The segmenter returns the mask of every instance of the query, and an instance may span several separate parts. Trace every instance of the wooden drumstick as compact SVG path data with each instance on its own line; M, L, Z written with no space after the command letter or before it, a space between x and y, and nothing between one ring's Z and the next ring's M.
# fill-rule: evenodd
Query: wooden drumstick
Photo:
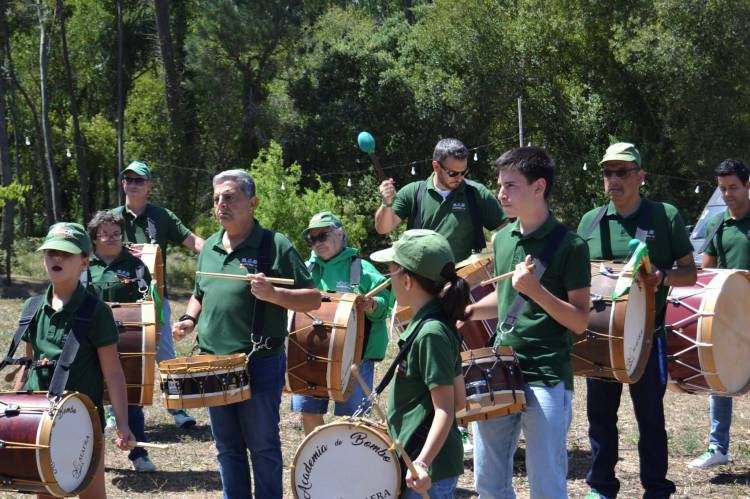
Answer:
M480 286L484 286L490 284L508 279L512 277L515 271L510 271L495 277L480 282ZM529 269L533 269L535 264L531 264L533 265L528 266Z
M196 271L195 274L199 276L230 279L245 280L250 280L258 274L251 274L241 275L220 273L216 273ZM286 285L294 285L295 281L292 279L269 277L264 278L273 284Z
M168 449L169 445L165 444L161 444L135 441L131 440L132 441L128 441L128 446L132 448L139 447L145 448L162 449Z
M391 282L391 281L390 277L382 283L364 295L364 297L369 298L371 298L378 294L385 289L390 286Z
M406 452L403 446L399 440L395 440L394 445L398 450L405 464L414 477L420 477L410 457ZM352 364L351 371L356 378L368 400L371 394L371 390L359 373L358 367L356 364ZM387 421L385 414L376 400L372 399L371 404L383 421ZM423 499L429 499L429 494L425 492L420 494Z

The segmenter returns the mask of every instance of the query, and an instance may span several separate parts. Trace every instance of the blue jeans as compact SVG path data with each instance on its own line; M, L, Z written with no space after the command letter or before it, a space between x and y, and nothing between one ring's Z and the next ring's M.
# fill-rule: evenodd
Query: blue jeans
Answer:
M128 423L131 431L138 441L145 442L147 441L145 434L145 420L142 406L134 405L128 405ZM134 461L139 458L148 456L148 452L143 447L136 447L131 450L128 455L129 460Z
M230 499L250 498L252 486L247 454L249 449L255 479L254 496L260 499L282 499L282 459L279 429L281 393L286 367L286 354L282 352L276 356L268 358L253 357L250 361L251 398L243 402L217 407L212 407L208 410L213 434L218 454L219 469L225 498Z
M711 428L709 436L709 446L717 449L726 454L729 448L729 437L732 415L732 398L715 395L709 396L710 406L710 410Z
M567 498L567 433L572 417L572 391L565 389L564 383L560 382L554 387L523 385L527 406L523 411L505 416L473 423L474 445L474 475L477 492L482 499L512 499L516 497L512 484L513 472L513 460L522 428L526 441L526 465L531 497L548 499Z
M300 412L316 414L324 414L328 411L329 399L319 398L301 395L297 394L293 394L291 402L291 410L294 412ZM350 397L346 400L342 402L336 402L334 413L337 416L351 416L363 402L366 402L364 393L358 381L353 377L350 382L354 384L354 388ZM372 390L374 374L374 360L363 360L359 366L359 373L370 389ZM363 410L369 407L369 403L364 403Z
M428 492L430 499L453 499L455 496L455 491L458 480L458 476L443 479L436 482L433 482ZM405 486L400 499L421 499L421 495L417 493L412 489Z
M170 303L168 298L162 298L162 313L164 320L162 326L160 338L156 354L157 363L165 360L169 360L175 358L175 353L171 329L172 328L171 319L171 310Z
M640 461L640 481L645 490L644 499L667 498L676 491L675 484L666 478L668 463L667 434L665 428L663 401L666 386L662 384L659 375L658 350L654 346L643 375L638 382L628 385L639 430L638 448ZM615 466L618 460L618 444L617 413L620 403L623 384L587 378L587 413L589 424L589 436L592 452L592 465L586 477L587 484L601 495L613 498L618 495L620 484L615 475Z

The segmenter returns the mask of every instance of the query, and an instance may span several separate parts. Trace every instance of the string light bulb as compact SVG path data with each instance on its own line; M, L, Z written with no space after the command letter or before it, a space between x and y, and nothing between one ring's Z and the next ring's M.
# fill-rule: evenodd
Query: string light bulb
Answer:
M284 180L282 180L281 186L281 190L284 191L286 190L286 185Z
M25 144L26 146L30 146L31 145L31 141L28 135L27 137L26 135L25 140Z
M694 192L697 194L701 193L700 192L700 185L696 185Z
M352 186L352 180L350 177L347 182L347 188L351 188Z
M475 162L478 161L479 157L478 158L478 154L479 153L475 152L473 158L473 159Z
M582 169L584 170L582 171L587 171L587 164L586 161L583 165Z
M71 152L69 147L67 148L66 149L66 156L67 158L71 158L72 156Z
M411 165L411 172L410 172L412 176L415 176L416 174L415 163L414 161Z

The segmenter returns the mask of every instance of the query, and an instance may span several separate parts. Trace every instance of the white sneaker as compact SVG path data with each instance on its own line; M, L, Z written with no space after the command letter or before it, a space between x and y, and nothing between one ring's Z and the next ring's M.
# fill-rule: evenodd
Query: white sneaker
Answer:
M185 411L183 410L179 410L173 414L176 426L181 429L186 428L192 427L196 425L196 420Z
M709 447L699 456L688 464L688 467L702 469L720 465L728 464L729 458L728 453L723 453L717 449Z
M462 439L464 456L467 457L471 457L473 454L473 446L470 435L467 428L463 427L458 427L461 434Z
M156 467L154 463L150 460L148 456L143 456L145 457L140 457L131 462L133 467L136 472L145 473L151 473L156 471Z

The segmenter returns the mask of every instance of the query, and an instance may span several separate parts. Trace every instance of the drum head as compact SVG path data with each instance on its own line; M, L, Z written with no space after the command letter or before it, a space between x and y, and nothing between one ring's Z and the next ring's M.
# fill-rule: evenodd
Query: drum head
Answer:
M627 305L625 317L623 345L624 364L630 379L634 378L639 367L639 363L643 356L650 325L648 322L649 316L647 312L648 303L646 294L647 288L629 277L621 277L616 288L620 288L620 281L629 281L630 290L627 296Z
M341 301L337 309L335 319L336 326L332 329L332 337L330 343L330 347L329 358L336 358L333 350L337 342L335 336L341 334L345 335L341 358L341 367L339 371L340 379L333 383L331 379L328 380L328 387L341 386L341 392L346 392L349 384L352 380L351 371L351 366L354 361L359 362L360 358L355 360L358 340L357 313L356 307L347 302ZM328 374L329 378L337 373L335 369L329 369ZM346 324L345 329L340 326L342 324Z
M297 450L291 472L294 498L316 499L382 497L398 497L400 485L400 468L395 450L391 450L391 443L384 431L374 429L371 425L360 422L347 422L343 421L321 426L308 436L301 444Z
M60 488L68 493L74 493L95 470L91 469L94 456L96 437L88 408L80 397L66 397L60 402L54 415L49 439L51 466L55 480Z

